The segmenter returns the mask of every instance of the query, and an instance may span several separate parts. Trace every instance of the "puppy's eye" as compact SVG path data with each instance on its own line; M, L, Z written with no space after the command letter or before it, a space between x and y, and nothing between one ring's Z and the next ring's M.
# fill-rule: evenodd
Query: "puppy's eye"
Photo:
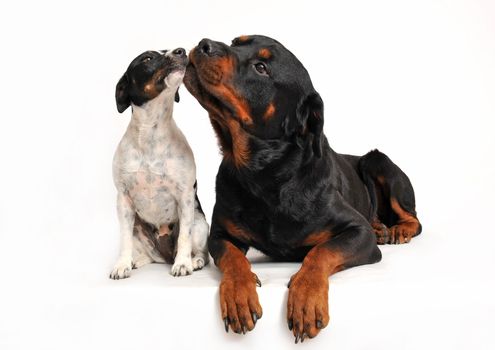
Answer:
M147 57L143 58L142 62L147 62L151 60L151 57Z
M267 68L265 64L261 62L257 62L259 63L254 64L254 67L258 74L266 76L268 76L268 72Z

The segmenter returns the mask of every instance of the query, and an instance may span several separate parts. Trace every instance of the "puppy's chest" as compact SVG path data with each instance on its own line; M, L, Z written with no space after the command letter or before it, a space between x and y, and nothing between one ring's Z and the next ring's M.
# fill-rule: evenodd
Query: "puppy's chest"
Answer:
M121 185L124 186L125 191L131 198L144 197L151 200L161 193L166 193L172 195L174 191L177 187L174 181L170 179L165 175L157 174L141 167L138 171L132 172L122 172L120 176L121 180Z
M142 219L158 227L163 224L177 221L177 202L180 197L182 192L186 190L187 175L182 173L187 173L187 166L184 166L187 162L182 161L176 156L166 154L166 149L159 149L154 152L143 153L132 149L127 149L116 161L116 179L116 183L120 190L127 194L132 201L136 211Z
M177 217L177 200L180 189L177 183L165 175L159 175L145 169L141 169L135 172L125 172L121 173L121 184L124 188L124 192L128 194L134 206L137 213L146 221L157 226L175 221Z

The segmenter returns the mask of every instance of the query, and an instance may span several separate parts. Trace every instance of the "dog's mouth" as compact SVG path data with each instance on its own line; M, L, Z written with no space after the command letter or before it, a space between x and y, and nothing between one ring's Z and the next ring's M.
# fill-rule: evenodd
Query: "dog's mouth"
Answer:
M211 118L218 119L229 120L233 117L244 124L251 124L252 120L247 103L229 82L231 79L234 69L234 64L232 58L228 57L222 57L208 58L196 56L196 49L191 49L189 56L189 61L184 79L184 84L188 90L209 113Z
M194 53L194 48L190 53L190 57L189 62L186 68L184 77L183 82L187 89L198 101L208 112L214 115L223 116L223 105L220 100L211 93L207 82L204 86L204 81L200 76L203 72L195 63L194 59L191 57Z

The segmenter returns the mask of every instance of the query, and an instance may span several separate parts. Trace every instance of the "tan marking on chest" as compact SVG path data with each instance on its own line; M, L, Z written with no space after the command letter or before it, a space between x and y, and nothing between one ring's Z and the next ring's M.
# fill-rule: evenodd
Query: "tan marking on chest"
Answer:
M317 231L310 234L303 240L303 245L306 246L315 246L322 243L327 242L332 236L331 232L327 230L323 230L321 231Z
M253 236L252 233L246 230L235 224L230 220L226 218L223 222L225 228L230 235L234 237L243 242L249 242L253 240Z
M228 119L226 123L230 133L232 141L232 155L234 162L237 167L241 167L246 166L249 161L250 155L249 143L249 139L245 132L236 120L232 119Z

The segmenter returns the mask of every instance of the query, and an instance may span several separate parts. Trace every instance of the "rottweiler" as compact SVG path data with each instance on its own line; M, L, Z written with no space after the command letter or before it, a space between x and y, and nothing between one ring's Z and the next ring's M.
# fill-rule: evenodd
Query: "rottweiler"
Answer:
M277 261L303 262L300 270L290 278L287 311L288 328L294 333L296 343L315 336L329 323L328 302L329 276L344 269L359 265L375 263L382 259L378 244L405 244L422 231L415 209L415 197L412 185L406 174L383 153L373 150L363 156L339 154L331 149L323 131L324 117L323 101L313 86L308 72L299 60L279 42L266 36L253 35L236 37L230 45L204 38L190 53L184 84L208 113L223 155L216 179L216 198L208 243L210 253L223 275L220 287L221 313L226 331L230 328L237 333L245 333L253 329L262 312L256 289L261 284L245 255L249 247L254 247Z

